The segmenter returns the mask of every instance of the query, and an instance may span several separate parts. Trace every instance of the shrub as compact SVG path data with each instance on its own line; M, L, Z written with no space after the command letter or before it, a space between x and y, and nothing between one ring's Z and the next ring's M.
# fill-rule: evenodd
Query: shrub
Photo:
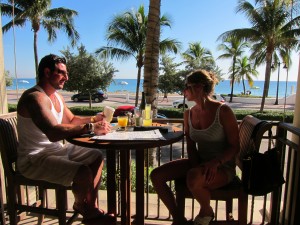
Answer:
M258 118L259 119L263 120L276 121L283 121L284 115L283 111L273 110L265 111L261 113L256 110L249 110L233 109L233 111L235 115L238 120L242 120L246 115L251 115ZM162 113L165 115L169 118L183 118L183 114L182 109L168 108L161 108L157 110L159 111L157 112ZM288 111L286 112L285 113L285 122L290 123L294 122L293 121L294 114L292 111Z

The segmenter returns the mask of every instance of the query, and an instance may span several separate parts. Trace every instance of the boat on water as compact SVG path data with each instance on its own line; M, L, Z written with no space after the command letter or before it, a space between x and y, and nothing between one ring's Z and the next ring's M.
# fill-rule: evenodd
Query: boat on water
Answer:
M259 89L261 88L257 86L253 86L253 87L250 88L252 89Z
M29 83L29 81L25 80L20 80L17 82L22 83Z

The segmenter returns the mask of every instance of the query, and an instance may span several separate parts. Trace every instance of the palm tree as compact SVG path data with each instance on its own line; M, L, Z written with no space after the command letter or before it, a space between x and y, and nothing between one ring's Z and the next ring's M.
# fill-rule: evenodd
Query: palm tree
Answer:
M243 89L243 93L246 94L245 85L245 78L251 88L253 85L253 81L252 76L257 77L258 75L258 71L254 68L250 62L249 64L248 57L246 56L237 59L236 70L236 82L239 83L242 81Z
M182 56L184 60L184 64L186 64L186 70L190 71L193 70L201 68L202 69L211 70L215 67L215 63L214 59L210 50L201 46L201 42L191 42L193 43L189 43L189 47L183 54L182 52Z
M157 94L158 83L159 71L159 54L160 50L158 44L160 40L160 6L161 0L150 0L148 19L147 27L146 40L144 63L144 81L143 88L146 95L146 101L152 104L152 108L154 109L154 116L157 116L157 111L158 99L156 98Z
M144 6L140 6L136 13L134 10L115 16L109 24L107 31L107 37L108 45L112 45L110 46L102 47L96 50L96 54L97 54L101 57L108 58L106 57L114 58L118 60L127 60L133 56L136 60L136 65L138 69L137 79L136 94L135 105L137 106L138 102L138 98L141 75L141 70L144 65L144 61L146 44L146 37L148 18L145 14L144 10ZM173 39L166 39L154 44L158 45L161 53L165 53L166 51L170 51L176 53L180 47L180 43ZM166 16L162 16L159 21L161 26L171 26L170 22Z
M235 80L235 74L236 70L235 68L238 56L239 57L243 53L245 48L248 47L248 43L246 42L241 41L235 37L229 36L222 41L225 43L223 43L218 46L218 50L224 51L225 53L219 56L217 59L232 59L232 63L231 70L232 71L230 85L231 83L231 91L230 98L229 102L232 102L233 92ZM219 39L218 40L222 38L222 36L221 36L217 38Z
M300 21L300 17L291 18L288 6L281 0L256 0L256 8L249 2L244 0L240 0L237 7L237 12L244 12L252 26L253 27L230 30L224 33L221 36L223 40L233 36L243 40L249 41L252 45L251 51L252 51L250 58L255 60L255 64L258 66L266 62L264 89L260 110L260 112L263 112L266 97L268 94L271 71L272 57L275 50L286 49L293 50L299 43L298 39L300 35L300 30L298 25Z
M57 30L61 30L65 32L69 38L71 42L72 46L74 46L79 38L79 34L75 29L74 24L73 17L79 15L76 11L60 7L61 8L56 8L50 9L51 4L51 0L38 0L40 1L32 0L8 0L8 3L0 3L0 6L2 10L2 14L12 18L13 14L13 9L15 17L9 22L2 27L3 32L10 30L13 26L13 25L21 27L25 25L28 20L31 24L31 27L34 34L34 53L36 73L37 76L38 62L38 56L37 43L38 33L42 26L46 30L48 34L48 41L51 42L55 41L57 37Z

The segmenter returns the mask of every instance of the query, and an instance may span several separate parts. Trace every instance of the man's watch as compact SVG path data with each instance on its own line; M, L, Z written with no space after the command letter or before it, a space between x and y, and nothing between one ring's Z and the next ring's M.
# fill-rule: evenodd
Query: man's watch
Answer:
M89 123L85 124L85 126L87 129L88 133L94 133L94 124L92 123Z

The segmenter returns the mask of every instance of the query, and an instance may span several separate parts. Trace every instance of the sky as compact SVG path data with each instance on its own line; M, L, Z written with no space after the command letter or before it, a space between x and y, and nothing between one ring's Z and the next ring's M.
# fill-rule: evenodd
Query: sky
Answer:
M192 42L201 42L202 47L208 48L212 53L215 59L224 52L217 51L217 46L222 43L216 40L223 32L238 28L247 28L251 26L247 21L245 15L235 12L238 0L168 0L161 0L161 15L165 14L172 20L172 28L164 27L161 34L161 39L168 38L176 39L182 43L181 53L188 49L188 44ZM83 44L86 48L88 52L93 53L96 49L108 45L105 36L107 27L109 23L115 15L138 8L140 5L144 5L146 13L148 15L149 0L86 0L82 1L66 0L52 0L52 4L51 8L64 7L75 10L80 14L75 19L75 26L80 35L79 45ZM12 30L3 34L3 41L5 70L9 70L12 77L25 78L34 78L33 32L31 30L31 24L27 23L23 28L15 27L15 39ZM65 49L71 45L66 35L61 31L57 32L58 39L52 43L47 42L47 34L42 28L38 34L38 51L39 59L46 55L51 53L61 55L60 51ZM137 71L135 59L125 61L112 61L114 67L119 71L115 73L115 79L136 79L137 75ZM292 55L292 65L288 72L281 67L279 72L280 76L280 80L286 80L287 76L289 81L296 81L298 76L298 72L299 56L295 51ZM224 74L223 78L228 79L227 73L231 62L230 60L216 60L217 65L221 68ZM264 75L265 67L263 66L258 68L259 76L253 80L264 80ZM271 80L277 80L278 70L275 70L271 76ZM8 18L2 16L2 26L8 22ZM182 60L180 55L171 55L171 57L175 57L178 62ZM77 52L76 48L71 51Z

